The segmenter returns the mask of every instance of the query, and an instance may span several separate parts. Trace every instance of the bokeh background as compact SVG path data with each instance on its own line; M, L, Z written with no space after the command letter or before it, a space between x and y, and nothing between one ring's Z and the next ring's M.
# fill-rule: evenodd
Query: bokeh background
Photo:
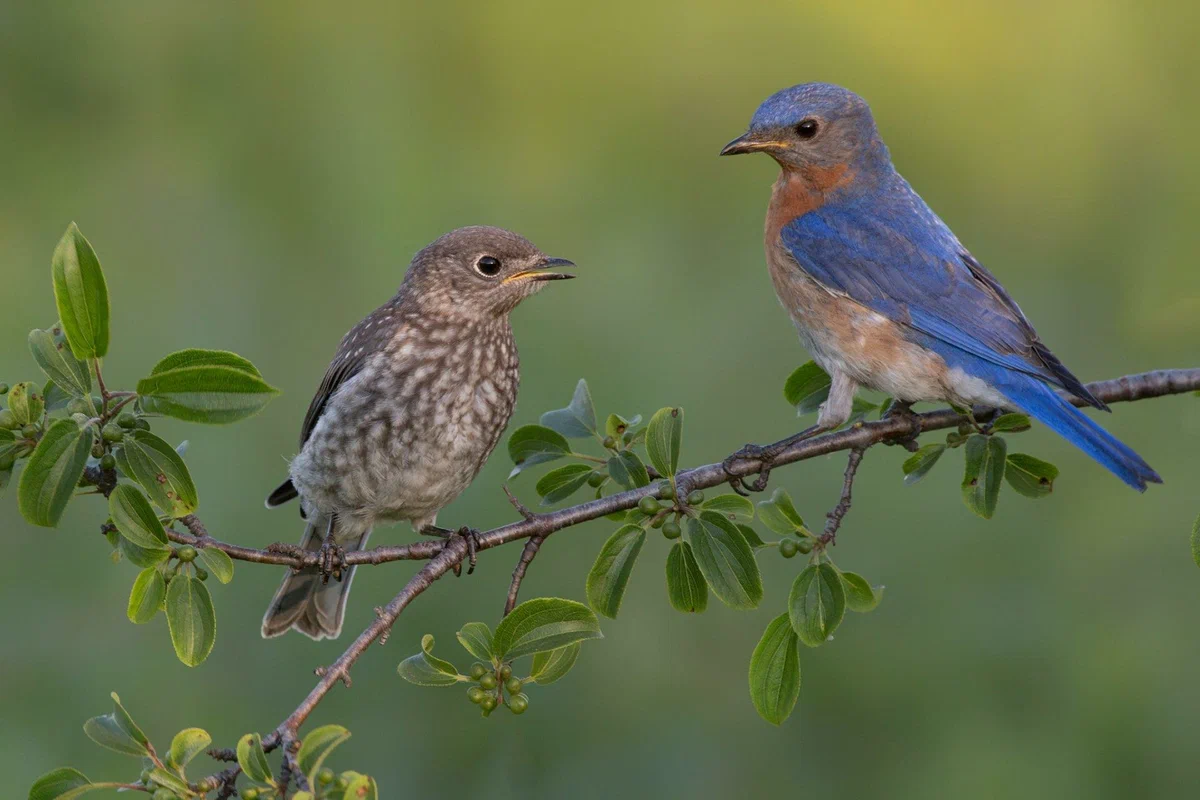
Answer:
M155 431L192 442L189 458L212 534L252 546L299 536L295 510L265 511L261 500L283 475L305 407L342 332L393 293L413 252L447 229L476 222L508 226L580 265L580 280L555 286L515 314L525 374L515 425L565 404L578 377L587 377L601 412L648 413L668 403L687 407L686 462L711 462L747 441L777 440L800 425L780 395L783 378L806 357L772 294L761 254L761 219L775 168L768 158L716 159L767 93L817 78L850 86L869 99L898 166L1019 300L1044 337L1085 380L1168 366L1196 366L1200 324L1197 8L1192 2L901 3L353 3L4 3L0 9L0 378L12 382L40 375L24 348L27 331L54 321L49 256L68 222L76 219L104 262L115 311L109 385L130 386L163 354L189 345L232 349L252 359L285 394L254 419L225 429L162 421ZM355 668L353 690L336 689L311 720L352 729L336 765L375 773L386 796L533 798L809 796L1091 798L1192 796L1200 728L1200 574L1188 555L1187 534L1200 506L1200 400L1182 396L1120 407L1104 423L1148 458L1168 481L1140 497L1043 429L1021 436L1017 445L1064 469L1053 497L1036 503L1006 492L994 521L976 520L958 500L958 452L915 488L900 485L902 452L880 448L866 459L836 559L889 588L878 612L849 619L830 646L804 652L799 711L778 730L757 718L745 687L748 656L802 563L763 555L767 594L760 610L685 617L668 608L662 574L666 543L649 540L620 616L561 684L531 691L531 712L482 721L460 692L405 685L394 668L428 631L465 666L452 634L466 620L498 620L516 549L486 552L474 577L440 581ZM277 724L346 642L260 641L259 617L279 578L278 569L239 565L233 585L213 587L220 628L213 657L194 671L174 660L163 618L139 628L124 617L134 567L109 563L94 501L73 506L60 530L36 530L19 520L11 487L0 501L0 780L13 798L48 768L72 763L97 780L128 777L128 761L91 745L79 727L117 691L156 741L196 724L222 742ZM532 570L523 593L582 598L585 573L611 525L600 521L553 537ZM443 520L488 528L514 518L499 489L510 465L501 451ZM775 473L808 516L819 517L836 499L843 459L831 457ZM359 629L412 571L404 564L360 570L346 630ZM410 532L383 529L375 541L405 542ZM513 485L532 502L532 475Z

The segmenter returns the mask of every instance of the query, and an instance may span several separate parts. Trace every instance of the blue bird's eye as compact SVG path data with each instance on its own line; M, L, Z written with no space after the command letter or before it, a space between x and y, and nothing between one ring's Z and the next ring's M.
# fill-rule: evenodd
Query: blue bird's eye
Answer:
M811 139L818 133L818 123L812 119L805 119L798 124L795 129L798 136L803 139Z
M499 273L501 269L501 262L497 259L491 256L483 256L477 261L475 266L477 271L482 275L489 277L493 277Z

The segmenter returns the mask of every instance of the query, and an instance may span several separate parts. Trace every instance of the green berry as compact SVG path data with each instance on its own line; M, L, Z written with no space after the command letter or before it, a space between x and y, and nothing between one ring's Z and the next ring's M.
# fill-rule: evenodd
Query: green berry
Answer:
M505 688L510 694L515 696L520 693L523 686L522 682L519 678L511 677L506 680Z
M92 456L98 459L104 456L106 451L103 443L98 441L93 445L92 452Z
M6 395L11 387L6 383L0 383L0 396Z
M139 417L135 419L134 428L138 430L148 431L151 429L148 421L145 418Z
M11 410L7 409L2 409L0 412L0 429L13 430L18 427L16 419Z
M641 512L649 516L655 514L661 509L661 505L658 500L650 496L644 496L639 500L638 507Z
M616 442L615 438L611 436L607 436L602 443L603 447L608 449L612 449L616 447Z
M24 425L21 430L21 434L24 438L31 439L35 437L38 433L38 426L31 424Z
M488 691L496 689L498 681L495 675L491 673L487 673L479 679L479 686Z
M487 712L494 710L498 703L497 698L491 694L486 694L479 703L482 709Z
M667 517L666 515L660 515L655 516L650 523L651 527L655 529L659 529L665 524Z
M467 696L470 701L475 704L480 704L487 694L483 689L478 686L473 686L468 689Z
M197 550L193 546L185 545L177 550L176 556L182 563L189 563L195 560L198 554Z
M517 715L523 714L528 709L528 698L521 693L510 698L508 702L509 707L512 712Z
M120 442L124 436L124 431L120 426L110 423L104 426L102 430L102 437L104 441L112 443Z
M660 485L658 494L662 499L667 500L673 499L675 496L675 491L673 486L668 481Z
M798 543L795 539L787 538L781 540L779 546L779 553L785 558L789 559L795 556L799 552Z
M479 681L487 672L487 669L483 663L476 662L470 666L469 675L473 680Z
M334 772L329 767L323 767L318 773L317 778L318 784L327 785L333 783L335 776Z
M587 478L587 484L592 487L596 488L603 484L607 476L601 472L594 472Z
M249 787L241 791L241 797L245 800L257 800L259 793L258 789L254 787ZM169 797L173 798L174 794L168 794ZM157 800L157 793L155 796L155 800Z
M334 792L344 792L349 786L349 781L343 777L338 777L333 786Z
M503 664L500 669L500 680L505 681L509 680L512 675L512 668L510 664Z
M631 443L635 435L634 431L629 431L624 434L622 438L623 442L627 445Z
M122 412L117 418L116 422L118 426L126 430L133 429L136 425L136 417L132 414L128 412Z
M10 452L0 455L0 472L11 470L15 463L15 453Z
M809 536L797 541L797 548L800 553L807 554L811 552L813 548L813 541Z
M210 574L205 569L197 567L196 570L196 577L201 581L206 581Z
M703 491L699 490L692 490L687 496L687 503L690 505L699 505L704 501L705 497Z
M662 528L662 532L665 537L670 540L678 539L681 535L681 526L675 521L665 522Z
M100 460L99 465L102 470L111 470L116 468L116 458L110 453L106 453Z

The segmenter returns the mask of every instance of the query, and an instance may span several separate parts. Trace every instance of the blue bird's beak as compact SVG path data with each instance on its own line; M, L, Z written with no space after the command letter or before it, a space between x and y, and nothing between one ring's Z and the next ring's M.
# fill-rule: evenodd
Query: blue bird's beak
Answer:
M786 149L789 145L782 141L760 139L751 132L747 132L727 144L720 152L719 156L735 155L756 152Z

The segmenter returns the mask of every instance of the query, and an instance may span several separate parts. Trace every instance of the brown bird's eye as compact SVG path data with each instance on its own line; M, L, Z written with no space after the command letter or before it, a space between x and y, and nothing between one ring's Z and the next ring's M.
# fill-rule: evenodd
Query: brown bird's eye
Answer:
M496 258L489 256L483 256L476 263L476 269L480 274L488 277L492 277L498 274L501 269L501 262Z
M818 130L818 124L815 120L809 119L805 119L798 124L795 129L798 136L803 139L810 139L814 137Z

